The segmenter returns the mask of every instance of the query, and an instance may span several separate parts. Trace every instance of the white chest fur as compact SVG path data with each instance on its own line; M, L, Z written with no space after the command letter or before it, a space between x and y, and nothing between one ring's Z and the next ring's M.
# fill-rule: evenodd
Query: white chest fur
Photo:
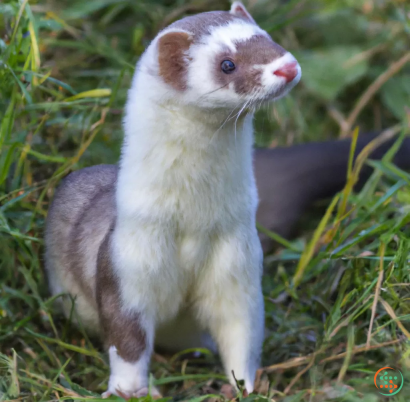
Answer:
M140 308L143 303L161 321L172 318L188 298L195 298L196 290L200 288L197 282L205 270L211 271L212 254L222 239L236 233L245 232L247 237L254 232L257 196L252 169L252 116L227 119L229 113L207 114L194 108L184 107L150 105L148 100L133 99L132 93L127 106L126 135L120 168L117 191L117 221L114 236L114 250L115 266L122 283L122 293L124 304ZM151 114L155 107L155 117ZM256 253L260 247L256 245Z

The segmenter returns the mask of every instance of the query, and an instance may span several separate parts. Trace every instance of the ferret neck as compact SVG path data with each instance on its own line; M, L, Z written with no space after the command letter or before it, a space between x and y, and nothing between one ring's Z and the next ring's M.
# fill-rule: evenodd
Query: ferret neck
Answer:
M147 216L151 215L153 206L148 212L147 205L154 205L164 191L168 194L187 191L191 195L204 190L206 195L209 187L220 187L220 193L235 180L235 186L239 188L239 181L252 182L252 114L231 118L230 112L219 110L208 111L194 107L168 103L162 104L145 97L140 93L136 96L130 95L126 108L126 115L124 120L125 138L122 150L117 188L117 205L119 213L133 214L136 209L141 216L146 209ZM158 214L162 214L163 205L158 204ZM143 193L145 198L141 199Z
M239 136L252 136L252 128L251 124L252 114L244 110L239 114L240 108L234 110L224 109L205 109L190 105L183 105L171 101L163 102L141 96L135 99L130 98L126 108L126 115L124 121L125 137L129 140L137 137L141 140L148 137L156 141L177 140L186 143L192 142L202 148L202 142L217 141L220 136L233 136L241 142Z

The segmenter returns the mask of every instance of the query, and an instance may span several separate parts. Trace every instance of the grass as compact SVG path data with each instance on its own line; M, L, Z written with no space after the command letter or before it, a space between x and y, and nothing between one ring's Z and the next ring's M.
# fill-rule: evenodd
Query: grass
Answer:
M43 270L43 247L42 232L48 206L58 181L71 170L98 163L116 163L121 142L121 114L135 62L148 42L163 25L188 13L228 7L228 3L208 0L193 2L158 0L19 1L7 0L0 4L0 392L0 400L37 401L98 399L106 386L108 374L107 360L97 340L90 340L85 333L54 313ZM373 375L383 366L392 366L401 370L406 380L401 392L388 400L402 402L410 400L410 264L410 175L391 165L393 150L381 162L371 162L376 170L361 192L355 195L350 191L361 162L350 166L346 188L332 201L322 219L313 223L316 228L266 258L264 284L267 334L263 354L263 369L259 373L258 394L239 398L244 401L259 399L286 402L309 401L386 401L373 386ZM288 98L258 113L255 120L258 145L288 144L328 138L346 130L346 122L370 130L400 125L403 139L409 129L410 68L408 63L392 70L408 53L410 40L409 5L406 1L336 1L314 0L303 2L292 1L250 2L250 9L257 20L277 41L297 55L304 71L303 81ZM220 388L226 381L216 356L204 352L200 358L155 355L152 364L153 382L161 386L168 399L198 401L205 399L226 400Z

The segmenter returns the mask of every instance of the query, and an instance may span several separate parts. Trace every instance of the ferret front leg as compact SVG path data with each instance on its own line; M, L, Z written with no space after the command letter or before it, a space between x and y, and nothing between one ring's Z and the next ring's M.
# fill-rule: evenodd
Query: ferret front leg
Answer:
M104 341L109 353L110 374L107 392L103 393L104 398L115 395L128 399L132 397L140 397L148 394L148 386L149 364L153 346L154 330L154 320L145 312L143 306L139 310L135 305L131 308L123 306L120 293L119 280L114 273L109 245L109 235L102 245L98 258L97 283L97 297L99 316L104 337ZM159 393L155 388L151 390L152 397L160 397Z
M235 298L229 306L223 307L218 311L218 303L214 303L214 316L210 316L209 327L212 335L218 346L219 353L221 357L225 371L232 385L236 386L236 380L243 380L245 388L248 393L253 392L256 371L259 367L264 328L263 307L263 300L261 295L252 301L253 306L244 307L245 300L250 296L241 294L235 295L231 294L230 297ZM235 301L238 305L234 306Z
M148 380L148 370L151 353L151 349L147 348L137 355L137 353L123 354L115 345L109 346L110 376L107 391L102 394L103 398L107 398L111 395L116 395L128 399L132 397L140 397L145 396L149 393ZM124 342L115 343L121 347L133 347L136 352L141 344L137 341L131 342L127 345L124 345ZM151 395L155 398L161 396L158 390L154 387L151 391Z
M227 237L219 241L215 248L215 252L202 279L198 308L200 320L208 327L217 345L226 373L232 384L236 386L235 380L244 380L245 387L248 392L253 392L256 372L259 366L264 333L264 306L261 285L262 255L260 243L255 234L250 241Z

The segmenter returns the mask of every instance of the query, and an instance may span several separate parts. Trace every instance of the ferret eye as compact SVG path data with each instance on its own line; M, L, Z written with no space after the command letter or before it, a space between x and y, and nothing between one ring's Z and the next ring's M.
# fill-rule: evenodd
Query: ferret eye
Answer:
M231 74L235 69L236 68L234 63L232 61L228 60L224 60L221 64L221 67L222 71L226 74Z

